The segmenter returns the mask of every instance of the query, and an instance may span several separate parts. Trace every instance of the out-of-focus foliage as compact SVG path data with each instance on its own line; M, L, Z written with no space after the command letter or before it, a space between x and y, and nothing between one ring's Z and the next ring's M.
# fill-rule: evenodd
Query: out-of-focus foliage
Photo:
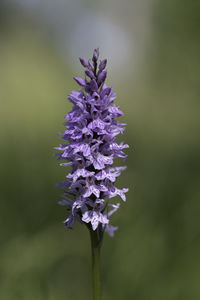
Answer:
M160 1L154 2L151 42L144 61L139 70L133 72L133 76L119 82L116 89L118 95L117 102L126 113L124 120L129 124L123 139L131 145L127 162L128 168L118 185L130 187L127 201L113 218L113 224L119 224L120 229L113 240L105 236L102 254L103 292L103 299L172 300L200 300L199 272L200 268L200 227L199 223L200 205L200 141L199 134L200 122L199 113L200 105L199 98L200 90L199 81L200 67L199 63L200 43L199 35L200 17L198 1ZM72 80L73 73L59 56L53 44L26 15L15 11L8 11L2 8L1 15L0 48L0 96L1 100L0 119L1 146L0 153L1 166L0 239L0 299L5 300L55 300L64 300L90 299L90 250L89 237L86 229L80 226L71 231L65 231L61 223L65 216L65 211L56 204L61 192L53 187L63 178L66 170L59 168L53 156L53 147L59 143L56 132L63 130L62 121L65 113L70 109L70 105L66 100L66 96L75 85Z

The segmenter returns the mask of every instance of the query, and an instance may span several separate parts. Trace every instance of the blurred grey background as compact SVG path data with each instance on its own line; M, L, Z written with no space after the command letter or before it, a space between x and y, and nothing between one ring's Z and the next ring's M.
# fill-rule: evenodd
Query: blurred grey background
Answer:
M199 54L200 50L200 2L182 0L126 0L122 1L112 0L93 1L89 0L54 1L36 0L8 0L0 2L0 87L1 181L0 196L0 300L66 300L91 299L91 271L89 234L84 226L77 225L74 230L65 231L62 222L66 215L65 209L56 205L62 192L54 187L56 183L63 180L66 171L59 167L53 155L53 147L60 143L56 133L63 130L64 114L71 110L66 96L76 85L72 77L84 74L78 60L79 56L91 57L94 47L100 47L101 58L108 57L108 84L113 85L117 94L116 104L126 113L123 119L128 125L122 139L131 146L128 151L127 170L119 179L118 186L130 188L126 203L122 203L120 210L113 216L112 223L120 228L113 239L105 236L102 255L103 300L117 299L158 300L200 300L200 277L200 139L199 135L200 123L200 86L199 82L200 68Z

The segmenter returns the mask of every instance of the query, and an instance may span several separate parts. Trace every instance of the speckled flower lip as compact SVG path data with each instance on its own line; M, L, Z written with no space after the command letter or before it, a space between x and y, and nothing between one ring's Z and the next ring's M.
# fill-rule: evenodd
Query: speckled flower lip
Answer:
M111 203L110 199L118 195L125 201L126 200L125 193L129 190L126 188L120 189L116 188L114 184L117 178L126 167L113 167L114 158L127 158L122 150L129 145L122 143L118 144L116 140L116 136L124 131L126 124L120 123L115 118L123 115L122 111L114 104L115 94L110 86L106 86L105 82L107 74L106 68L107 60L105 59L98 63L99 54L99 50L95 48L91 62L81 57L80 61L85 70L85 79L74 77L75 81L82 87L77 91L73 91L68 95L68 99L73 105L72 111L65 115L66 124L65 122L66 129L62 137L65 142L55 149L62 151L57 153L58 159L64 161L60 166L71 166L71 170L65 181L58 184L63 188L64 192L63 199L58 203L67 207L69 213L64 223L67 228L71 228L76 220L87 225L91 229L98 232L102 237L104 230L111 236L114 236L114 231L118 228L110 225L110 217L119 207L120 203Z

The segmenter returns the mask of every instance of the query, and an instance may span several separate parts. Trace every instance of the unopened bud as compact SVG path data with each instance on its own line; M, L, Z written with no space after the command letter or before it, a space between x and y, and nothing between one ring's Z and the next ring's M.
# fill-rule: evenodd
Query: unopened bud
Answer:
M93 72L91 71L93 70L86 69L85 72L86 75L92 79L96 78L95 77Z
M107 71L105 70L103 70L103 71L99 73L97 82L99 86L105 81L107 75Z
M105 68L107 64L107 59L105 59L101 61L99 65L99 72L103 71Z
M98 60L99 54L99 48L96 48L95 50L94 48L93 57L92 59L94 63L95 62Z
M91 79L90 86L91 91L95 92L96 91L98 90L98 86L96 82L97 81L93 79L92 81Z
M79 58L80 61L83 66L87 68L90 67L88 60L87 60L84 58Z
M81 78L77 77L74 77L74 80L81 86L85 86L86 84L85 80Z

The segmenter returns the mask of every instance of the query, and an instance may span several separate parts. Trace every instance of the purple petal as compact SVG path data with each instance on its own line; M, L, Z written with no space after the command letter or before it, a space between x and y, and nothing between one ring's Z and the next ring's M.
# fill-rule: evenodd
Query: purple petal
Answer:
M96 80L94 79L92 79L90 83L90 87L91 91L96 92L98 90L98 86Z
M108 212L108 217L109 217L114 213L117 211L120 206L120 203L115 204L117 205L113 204L110 205L114 208Z
M74 226L75 221L75 217L71 214L69 216L63 223L65 223L65 227L68 228L72 228L73 224Z
M91 223L93 231L94 230L96 230L99 224L100 223L104 224L108 224L109 221L107 217L101 213L99 212L93 211L93 210L91 211L87 211L83 214L82 221L87 223Z
M104 70L107 64L107 59L105 59L101 61L99 65L99 71L100 71Z
M100 94L100 97L103 98L104 98L104 97L109 95L112 89L110 88L112 87L107 87L103 89L102 90Z
M118 231L118 229L117 225L116 227L110 225L106 225L105 227L105 231L112 237L114 236L114 233L117 229Z
M94 63L95 62L98 60L99 54L99 48L95 48L97 49L94 49L93 55L92 59Z
M87 60L84 58L79 58L79 59L81 63L84 67L89 68L89 64L88 60Z
M94 79L95 77L93 72L91 71L93 70L87 69L86 68L85 73L90 79Z
M98 78L97 82L99 86L105 81L107 74L107 72L108 71L104 70L101 72L100 73L98 76Z
M122 190L116 188L115 189L114 191L110 191L109 194L109 198L112 198L118 195L121 197L123 201L126 201L126 198L125 193L129 191L128 190L127 188L120 189Z
M85 86L86 84L85 80L81 78L77 77L74 77L74 80L81 86Z

